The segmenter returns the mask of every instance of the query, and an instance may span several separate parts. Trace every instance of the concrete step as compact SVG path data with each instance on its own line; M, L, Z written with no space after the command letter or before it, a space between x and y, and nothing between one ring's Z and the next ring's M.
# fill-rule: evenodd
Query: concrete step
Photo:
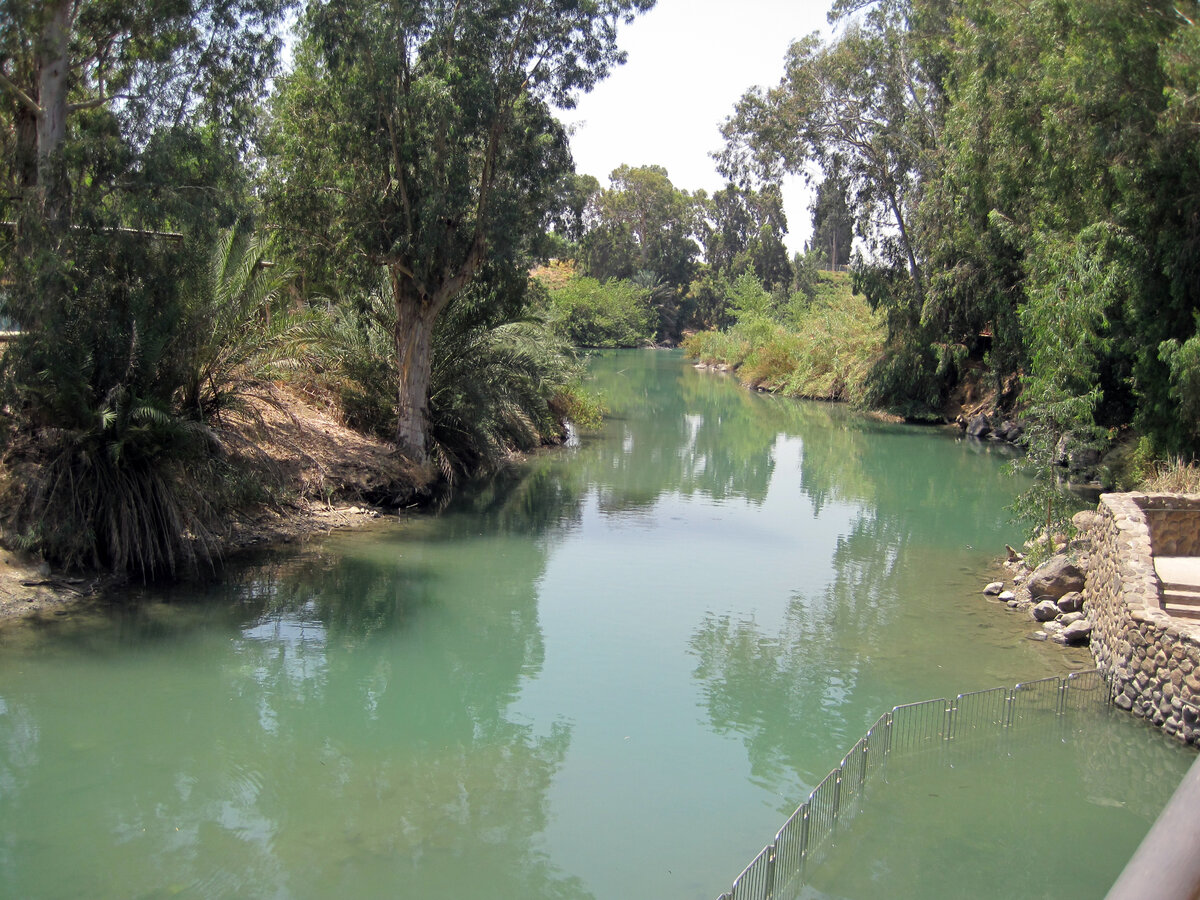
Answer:
M1168 602L1187 605L1200 605L1200 591L1192 587L1182 587L1171 585L1163 585L1162 592L1163 602Z
M1200 606L1187 605L1164 602L1161 608L1166 612L1173 617L1200 620Z

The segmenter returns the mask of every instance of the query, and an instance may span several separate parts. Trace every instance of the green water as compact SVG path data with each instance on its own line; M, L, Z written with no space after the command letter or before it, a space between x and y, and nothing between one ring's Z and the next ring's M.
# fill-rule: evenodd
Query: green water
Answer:
M541 457L459 498L439 515L415 515L240 566L212 588L138 593L127 605L0 631L0 897L312 897L710 899L720 893L875 719L896 704L1088 668L1088 655L1027 641L1028 625L979 595L991 558L1018 538L1005 510L1017 488L994 449L958 442L941 432L874 423L842 409L751 394L726 377L694 370L676 353L602 355L592 367L614 413L603 434ZM1038 823L997 818L984 805L953 819L957 866L1003 842L1030 844L1022 865L1052 872L1067 845L1092 864L1064 896L1101 896L1191 761L1192 755L1125 719L1094 724L1087 740L1052 763L1095 789L1063 793L1078 818L1102 823L1105 834L1029 840ZM898 784L862 853L891 866L879 834L935 833L943 812ZM1118 735L1154 768L1097 764L1093 744L1114 744ZM1001 786L992 798L1026 790L1019 771L981 764L977 778ZM828 882L828 896L880 897L876 884ZM916 863L885 869L892 880L921 871ZM924 865L940 864L933 840Z

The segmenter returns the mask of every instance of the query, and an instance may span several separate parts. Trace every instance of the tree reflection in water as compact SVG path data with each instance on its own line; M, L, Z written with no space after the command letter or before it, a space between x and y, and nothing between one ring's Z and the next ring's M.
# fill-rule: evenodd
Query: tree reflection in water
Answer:
M520 483L473 499L474 513L412 523L391 541L357 534L237 573L199 598L179 592L113 613L110 622L79 618L43 629L28 651L41 658L90 656L79 672L101 662L106 692L125 691L123 703L95 695L86 680L6 677L0 717L0 895L42 895L46 873L62 842L72 848L72 862L51 879L62 895L91 896L187 891L199 896L473 896L571 898L589 896L576 880L555 869L536 844L547 820L546 792L571 743L571 727L558 721L540 732L507 714L523 680L537 675L544 657L535 586L546 564L544 542L498 538L486 519L506 519L506 527L544 534L568 525L574 501L558 482L546 489L534 472ZM461 554L467 528L477 533L474 559L448 565L444 553ZM58 756L77 752L79 777L62 784ZM72 814L61 821L64 805L55 798L70 790ZM55 846L39 843L46 834L56 834ZM546 503L548 488L564 502Z

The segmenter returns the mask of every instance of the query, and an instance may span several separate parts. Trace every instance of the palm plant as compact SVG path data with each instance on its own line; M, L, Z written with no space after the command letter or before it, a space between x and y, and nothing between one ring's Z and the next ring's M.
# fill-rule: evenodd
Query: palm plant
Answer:
M469 296L455 304L444 314L435 333L430 401L432 456L450 482L464 473L492 468L512 451L527 451L561 434L565 393L579 372L568 345L540 322L527 319L494 323L489 320L486 304L474 303Z
M495 466L514 450L527 450L559 434L579 371L568 345L540 322L523 316L519 296L496 297L497 291L520 291L510 283L507 289L479 282L443 313L435 330L429 408L432 458L448 481ZM347 303L331 308L323 324L312 332L349 424L384 437L391 437L395 422L396 382L393 339L395 311L385 288L370 292L357 307Z
M222 457L221 414L251 408L246 399L251 393L270 393L269 376L294 355L302 329L280 306L282 275L263 266L262 243L226 231L209 257L208 267L196 262L204 256L191 245L170 246L141 236L102 230L72 232L55 283L59 288L40 302L40 317L3 356L3 382L13 429L5 451L11 514L4 524L9 537L64 567L103 567L153 578L210 559L217 550L216 534L235 468ZM18 278L15 293L34 295L39 282Z
M200 421L221 423L224 414L232 413L243 418L253 415L252 397L268 403L275 402L274 382L287 370L295 368L308 343L310 314L289 310L283 293L291 273L267 261L265 240L259 235L247 235L235 227L222 231L186 302L192 319L190 327L178 336L178 350L185 363L177 401L182 412Z

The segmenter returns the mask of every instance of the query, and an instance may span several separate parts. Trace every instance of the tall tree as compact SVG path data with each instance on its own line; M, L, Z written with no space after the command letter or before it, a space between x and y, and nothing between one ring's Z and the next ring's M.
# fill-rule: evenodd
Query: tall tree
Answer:
M616 43L618 25L653 5L653 0L360 0L334 3L314 0L306 12L296 69L281 87L276 148L281 177L274 198L275 213L299 253L328 271L354 264L365 282L383 267L396 311L394 341L398 375L397 445L413 459L427 457L431 341L437 319L487 263L511 264L523 240L538 229L571 162L564 133L548 106L571 107L577 92L589 90L624 58Z
M202 121L229 134L245 135L266 79L276 64L279 41L272 31L292 0L131 0L0 0L0 118L11 152L0 163L8 200L34 190L37 210L51 222L67 222L72 190L91 174L78 171L81 161L67 152L80 136L81 126L71 125L79 117L97 109L108 114L123 138L142 148L156 131Z
M674 186L665 168L655 165L637 167L622 164L609 175L610 186L594 196L590 215L592 226L586 239L586 270L589 275L602 279L631 278L639 271L648 271L672 287L681 288L688 283L699 248L693 238L695 227L695 201L687 192Z
M912 219L922 171L937 131L936 96L922 70L907 27L911 7L907 0L882 0L876 4L839 5L840 15L848 16L860 6L870 6L862 17L847 19L840 37L826 45L815 34L791 44L785 62L785 73L779 84L770 90L755 88L743 96L723 128L727 146L717 159L727 177L776 183L785 174L810 174L814 166L842 172L848 180L861 230L879 256L904 261L919 298L924 292L924 275Z
M791 268L783 238L788 229L780 191L775 185L766 184L760 192L731 183L702 202L703 218L699 226L707 264L718 274L733 278L750 269L768 291L788 284L791 277Z
M822 254L831 268L835 270L846 266L850 260L854 229L854 221L848 199L848 181L835 169L826 175L818 185L811 210L813 234L810 243L811 248Z

